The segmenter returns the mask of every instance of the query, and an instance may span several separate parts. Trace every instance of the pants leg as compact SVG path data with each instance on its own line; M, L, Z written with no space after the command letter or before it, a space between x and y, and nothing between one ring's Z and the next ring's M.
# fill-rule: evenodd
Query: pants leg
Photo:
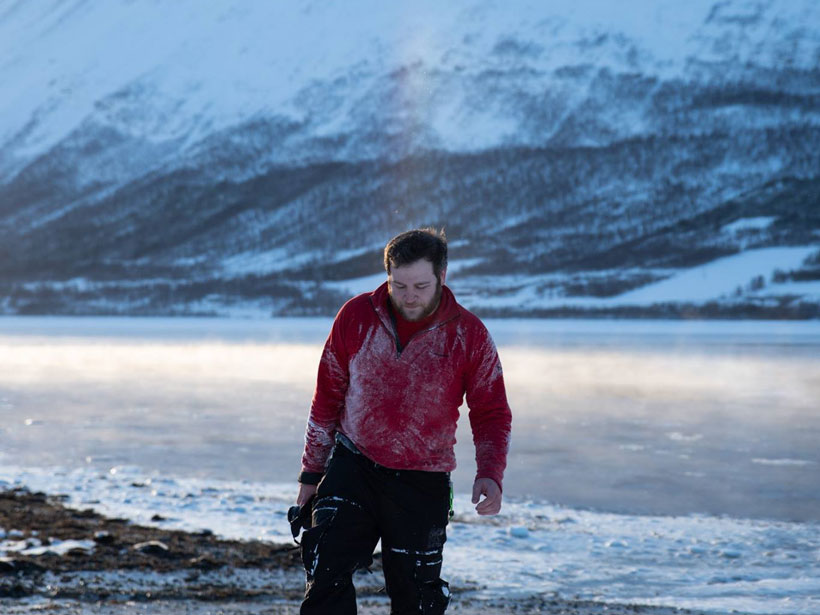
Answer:
M353 454L338 446L334 450L325 475L318 488L312 511L313 527L303 532L301 547L306 574L306 590L300 613L304 615L352 615L356 613L356 595L352 580L353 571L372 564L372 555L379 538L378 526L372 505L373 499L366 476Z
M382 553L387 592L391 599L391 614L396 615L414 614L437 615L444 613L450 598L449 585L440 578L444 542L446 541L446 528L449 518L449 480L447 475L442 473L414 472L396 473L384 470L387 475L380 503L380 514L383 521L382 532Z

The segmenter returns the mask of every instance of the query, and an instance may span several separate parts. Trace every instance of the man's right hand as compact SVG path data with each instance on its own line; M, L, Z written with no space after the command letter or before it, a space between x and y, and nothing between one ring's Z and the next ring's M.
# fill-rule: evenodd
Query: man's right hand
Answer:
M301 507L306 505L317 491L318 485L315 485L300 483L299 490L296 501L296 504Z

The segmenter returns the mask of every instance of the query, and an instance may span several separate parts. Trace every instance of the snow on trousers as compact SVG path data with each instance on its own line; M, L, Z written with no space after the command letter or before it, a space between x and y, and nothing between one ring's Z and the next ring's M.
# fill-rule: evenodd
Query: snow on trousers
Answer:
M449 601L449 585L439 578L449 510L449 473L388 469L373 462L362 454L348 449L337 440L325 475L319 484L312 511L313 526L302 534L302 557L306 572L306 591L300 614L344 615L357 613L356 596L352 580L354 570L370 567L374 550L380 538L382 542L382 559L387 594L391 600L391 613L396 615L413 614L443 614Z

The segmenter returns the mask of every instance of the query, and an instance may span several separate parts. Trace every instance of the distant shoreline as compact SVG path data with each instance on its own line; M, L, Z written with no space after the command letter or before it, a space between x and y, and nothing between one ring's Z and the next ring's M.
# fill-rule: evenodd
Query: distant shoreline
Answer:
M715 302L701 304L663 303L646 306L588 307L562 306L547 308L521 309L466 306L480 318L561 319L590 319L701 320L714 321L737 320L768 320L801 321L820 320L820 304L802 302L795 304L768 305L755 303L743 303L727 304ZM134 310L72 308L53 310L51 306L30 306L18 311L3 310L0 305L0 317L91 317L154 318L206 318L245 319L247 314L233 314L228 306L225 311L192 309L184 305L178 307L170 306L166 309ZM269 313L260 312L252 317L260 319L321 317L333 318L335 307L321 310L299 310L283 313Z

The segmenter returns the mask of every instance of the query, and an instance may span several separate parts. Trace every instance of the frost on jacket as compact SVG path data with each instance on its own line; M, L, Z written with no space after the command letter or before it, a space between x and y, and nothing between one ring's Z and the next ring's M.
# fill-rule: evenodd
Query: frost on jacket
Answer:
M476 451L477 477L493 478L501 487L509 444L511 417L498 353L486 328L478 318L458 304L450 290L444 286L440 305L430 327L414 335L400 353L387 306L387 283L372 292L355 297L344 305L335 319L320 360L316 388L307 425L302 466L305 471L323 472L337 431L344 433L370 459L388 468L451 472L456 466L454 447L459 408L466 397Z

